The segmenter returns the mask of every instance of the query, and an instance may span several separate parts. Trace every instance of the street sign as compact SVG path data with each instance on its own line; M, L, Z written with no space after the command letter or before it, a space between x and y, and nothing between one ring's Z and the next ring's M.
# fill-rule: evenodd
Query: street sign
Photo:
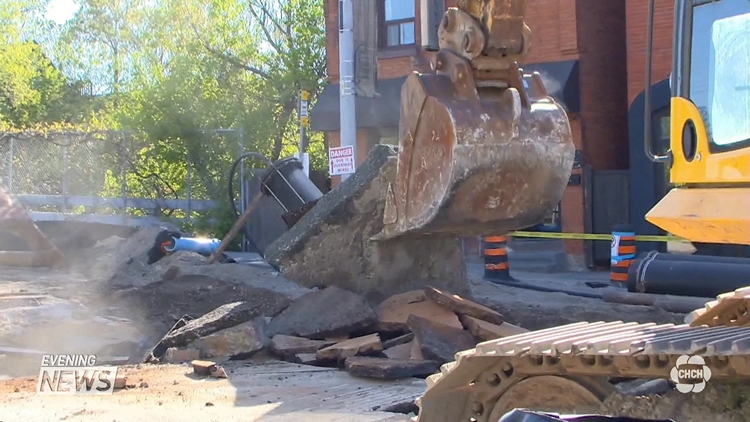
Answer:
M302 91L300 97L300 109L299 107L300 122L303 127L309 127L309 114L308 109L309 105L310 93L307 91Z
M329 148L329 167L331 176L350 174L355 172L355 165L354 148L351 146L344 146L346 147Z

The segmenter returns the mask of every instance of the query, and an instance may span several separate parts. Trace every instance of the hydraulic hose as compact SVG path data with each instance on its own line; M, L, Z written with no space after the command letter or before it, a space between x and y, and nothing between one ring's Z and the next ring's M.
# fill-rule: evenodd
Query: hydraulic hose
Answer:
M268 164L269 169L274 165L269 159L260 153L252 152L247 152L240 155L235 161L230 169L228 187L228 193L230 205L233 212L238 219L241 215L235 199L235 193L233 185L240 164L245 160L249 158L257 158ZM265 257L263 252L253 240L251 235L246 225L243 225L242 232L245 238L250 244L250 246L256 250L264 259ZM244 181L240 180L242 184Z

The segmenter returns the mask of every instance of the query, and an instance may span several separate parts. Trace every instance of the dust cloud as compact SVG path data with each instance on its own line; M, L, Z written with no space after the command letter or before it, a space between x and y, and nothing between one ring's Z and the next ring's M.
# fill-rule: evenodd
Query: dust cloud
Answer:
M42 353L61 354L96 354L100 363L138 363L146 353L182 315L200 316L224 304L240 300L255 300L272 312L285 305L288 298L303 295L307 290L285 280L272 270L259 269L237 264L220 264L206 265L205 257L189 252L178 252L151 265L147 265L147 254L161 228L150 228L137 231L121 230L112 236L113 226L71 225L44 230L64 254L66 266L62 269L0 267L0 378L34 375L38 373Z

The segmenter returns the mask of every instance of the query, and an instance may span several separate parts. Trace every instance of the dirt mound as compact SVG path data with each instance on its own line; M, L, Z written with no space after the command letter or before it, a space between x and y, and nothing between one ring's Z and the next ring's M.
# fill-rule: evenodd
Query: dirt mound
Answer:
M138 319L141 326L150 328L149 336L161 336L167 332L179 318L186 314L196 318L211 311L224 304L235 301L243 301L249 303L263 315L271 317L276 315L288 306L293 298L289 295L277 292L270 288L260 288L234 283L204 275L189 274L153 283L143 287L125 290L115 293L114 297L132 311L129 316Z
M161 228L144 228L125 238L117 236L112 236L98 242L93 247L69 251L63 250L71 269L92 280L99 281L109 280L117 276L129 275L136 276L147 272L146 255L149 249L153 246L156 235L160 232Z
M149 265L147 254L161 228L147 228L138 231L128 238L112 237L100 241L92 248L75 251L69 254L72 269L90 280L91 295L87 303L100 302L100 307L107 307L107 313L134 320L148 337L159 338L183 315L198 317L224 304L237 301L246 301L254 304L267 316L275 315L285 308L293 299L310 291L285 279L270 268L261 268L238 264L207 264L206 257L190 252L180 251Z

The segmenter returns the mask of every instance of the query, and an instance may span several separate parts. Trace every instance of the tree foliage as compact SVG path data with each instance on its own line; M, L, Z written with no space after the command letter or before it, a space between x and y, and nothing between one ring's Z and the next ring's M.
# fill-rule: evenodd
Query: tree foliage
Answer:
M273 160L297 152L299 141L297 103L300 90L310 90L314 102L325 81L325 23L322 0L77 0L79 7L72 19L57 25L43 15L49 0L7 0L0 5L0 127L26 128L65 124L133 134L111 151L110 162L118 161L114 155L126 150L128 173L108 169L103 191L91 194L119 195L124 182L131 196L152 197L185 197L190 166L193 197L220 198L225 190L228 168L241 151L241 139L246 150L261 152ZM328 164L322 134L310 134L309 145L312 166L325 171Z

